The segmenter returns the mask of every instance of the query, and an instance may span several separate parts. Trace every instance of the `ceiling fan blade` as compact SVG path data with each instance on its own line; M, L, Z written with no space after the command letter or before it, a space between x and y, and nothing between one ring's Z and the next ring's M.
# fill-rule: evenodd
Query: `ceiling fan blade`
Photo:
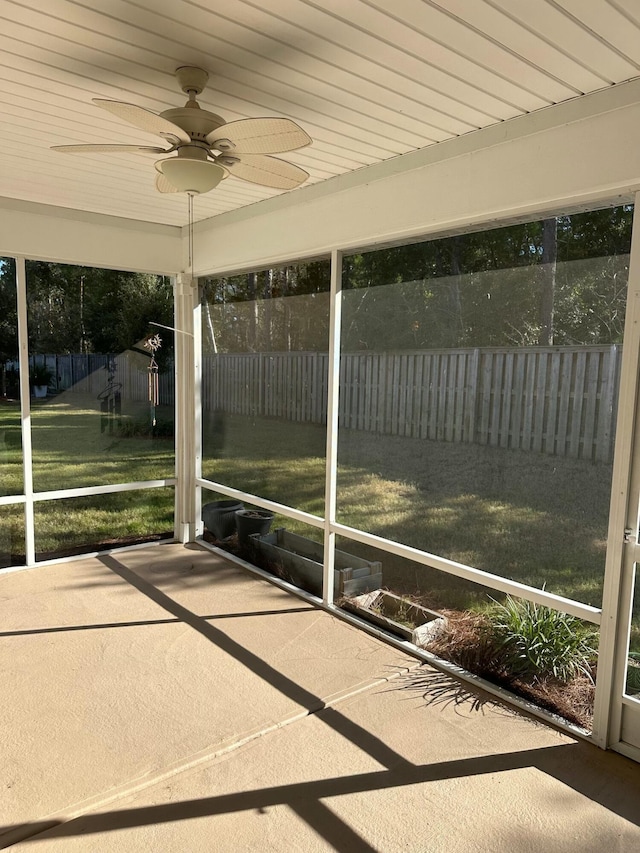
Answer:
M165 176L160 172L156 175L155 185L157 190L162 193L176 193L180 191L173 186Z
M313 142L310 136L294 122L285 118L257 118L240 120L223 125L210 132L206 138L206 142L219 150L241 153L254 154L265 154L278 153L295 150ZM225 145L228 141L232 145Z
M189 135L179 126L157 114L135 105L124 102L101 99L92 99L95 105L117 116L142 130L170 139L174 138L184 143L192 142Z
M167 153L170 149L155 147L115 144L72 144L70 145L51 146L51 150L60 151L67 153Z
M234 176L250 182L278 189L288 190L296 188L304 182L309 176L308 172L293 164L270 156L258 155L244 155L234 164L222 157L221 164Z

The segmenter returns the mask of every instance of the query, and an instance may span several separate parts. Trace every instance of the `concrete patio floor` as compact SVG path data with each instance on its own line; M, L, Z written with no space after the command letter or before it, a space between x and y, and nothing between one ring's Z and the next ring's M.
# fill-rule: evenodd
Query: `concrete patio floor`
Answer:
M1 628L0 760L2 768L0 848L61 853L80 851L422 851L575 851L575 853L640 850L640 767L620 756L600 751L467 690L451 679L197 546L167 544L0 576Z

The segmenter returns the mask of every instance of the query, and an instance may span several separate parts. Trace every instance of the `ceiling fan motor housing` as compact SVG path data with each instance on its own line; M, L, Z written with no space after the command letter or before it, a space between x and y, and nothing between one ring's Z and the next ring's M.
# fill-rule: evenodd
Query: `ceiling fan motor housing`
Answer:
M201 108L182 107L167 110L159 114L163 117L177 125L189 134L194 141L204 141L207 135L212 131L226 123L222 117Z

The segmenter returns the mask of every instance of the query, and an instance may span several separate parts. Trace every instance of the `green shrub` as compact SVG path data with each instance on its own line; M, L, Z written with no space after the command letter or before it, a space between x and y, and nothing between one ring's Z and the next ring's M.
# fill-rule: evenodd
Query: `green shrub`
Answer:
M42 364L33 364L30 369L30 380L33 385L40 386L48 385L54 377L54 373Z
M591 678L591 668L596 659L598 636L597 630L573 616L531 602L507 597L504 603L495 602L487 613L488 622L498 651L505 667L513 674L523 678L536 679L552 676L566 683L579 674L583 674Z
M640 653L631 651L628 655L629 659L627 671L626 688L626 692L629 694L635 694L640 693Z

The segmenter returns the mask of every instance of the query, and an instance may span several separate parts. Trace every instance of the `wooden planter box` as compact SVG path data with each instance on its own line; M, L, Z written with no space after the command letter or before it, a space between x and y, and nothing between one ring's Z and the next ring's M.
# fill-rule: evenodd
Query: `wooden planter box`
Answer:
M323 545L307 538L292 533L283 528L278 528L271 533L263 536L256 534L249 536L251 548L276 570L295 584L315 595L322 596ZM379 587L382 582L381 563L367 561L361 558L336 549L335 554L334 588L336 596L353 596Z
M418 647L424 647L441 632L446 624L446 619L439 614L385 590L377 589L344 602L343 607L395 635L408 640Z

